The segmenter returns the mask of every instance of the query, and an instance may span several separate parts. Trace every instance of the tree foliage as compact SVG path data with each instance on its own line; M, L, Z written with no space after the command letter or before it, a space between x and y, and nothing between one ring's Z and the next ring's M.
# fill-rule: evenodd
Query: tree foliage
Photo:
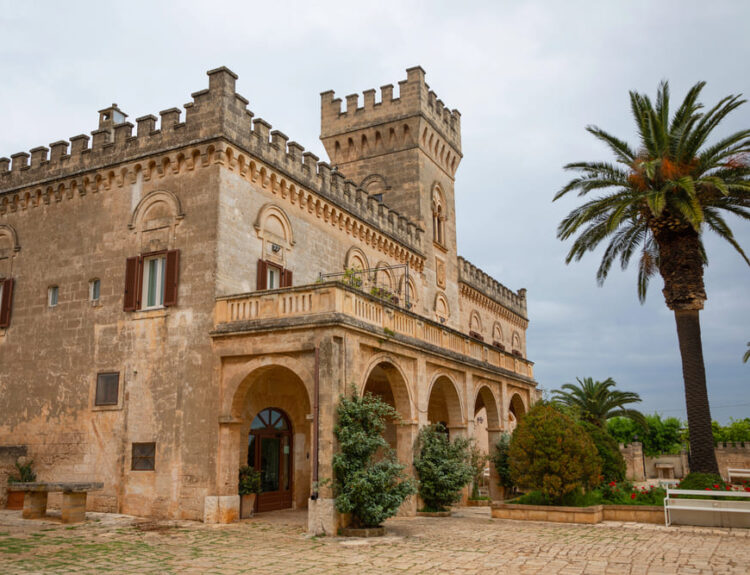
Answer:
M593 442L596 447L602 466L601 474L605 483L625 481L626 469L626 464L622 455L619 450L618 442L609 434L607 430L589 422L583 422L580 423Z
M627 417L639 422L645 423L643 416L639 411L624 407L641 401L639 394L632 392L625 392L613 389L616 385L615 381L611 378L601 381L595 381L590 376L582 379L577 377L578 385L567 383L561 386L561 390L553 390L553 400L567 407L580 419L602 427L606 427L606 420L616 416Z
M469 460L472 471L472 488L471 497L475 499L479 498L479 488L481 484L486 465L490 457L485 453L474 443L472 443L469 452L470 456Z
M682 429L683 425L679 419L672 417L662 419L660 414L645 415L646 426L637 423L629 419L618 417L609 420L607 427L610 434L618 443L629 444L637 440L642 443L644 454L648 456L657 456L661 454L676 454L681 450L684 438Z
M337 422L334 428L334 433L338 441L339 450L333 457L336 496L335 501L336 509L342 513L351 513L354 527L374 527L396 514L403 501L415 492L415 482L404 473L405 466L398 462L394 451L384 439L383 434L388 420L398 419L398 412L378 397L368 393L360 398L353 388L350 397L341 396L337 409Z
M693 464L698 471L716 473L718 469L711 434L711 421L703 359L699 314L707 297L703 276L707 259L702 232L709 229L728 242L750 266L750 261L735 238L725 218L727 213L750 220L750 128L731 133L709 144L712 132L730 113L746 102L738 95L727 96L705 112L698 99L706 82L695 83L671 117L669 85L664 81L659 87L655 104L647 95L630 92L631 109L640 141L636 148L594 125L586 129L612 152L616 162L575 162L564 167L578 174L555 195L555 201L573 191L584 197L594 191L598 196L586 200L567 215L558 226L558 236L562 241L575 237L565 263L580 260L586 253L606 244L597 273L598 283L604 282L613 264L618 263L625 270L634 255L638 258L638 296L644 301L649 281L657 272L664 281L663 293L667 307L674 312L681 357Z
M712 429L715 443L724 443L733 442L735 443L750 442L750 418L738 419L730 418L730 424L726 426L722 426L716 421L712 421Z
M552 502L561 502L565 496L577 490L594 487L600 483L601 462L595 445L586 432L570 417L562 413L552 405L543 401L537 403L521 420L513 434L510 444L509 459L512 479L520 487L539 491Z
M509 489L513 488L515 485L511 477L509 458L509 452L511 437L511 433L503 432L494 447L492 462L498 475L498 482L499 486Z
M471 443L468 439L460 437L451 440L442 424L433 424L422 428L419 433L415 445L414 465L419 479L418 485L419 493L428 511L444 511L453 503L459 500L462 489L470 483L474 474L471 464L470 447Z

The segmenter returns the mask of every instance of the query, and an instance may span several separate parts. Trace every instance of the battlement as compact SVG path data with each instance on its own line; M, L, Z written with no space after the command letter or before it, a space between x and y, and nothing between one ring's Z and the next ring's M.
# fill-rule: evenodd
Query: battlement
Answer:
M460 256L458 258L459 281L464 283L491 299L526 319L527 315L526 289L522 288L514 292Z
M421 67L417 66L406 70L408 78L399 82L399 97L393 98L393 85L389 84L381 87L380 92L381 96L380 101L376 101L376 90L371 89L363 91L363 104L360 108L358 94L346 95L346 110L342 112L342 98L336 98L333 90L321 93L321 140L376 125L405 119L418 115L426 117L438 133L460 153L461 148L460 131L460 121L461 115L458 110L449 110L429 87L425 80L425 72Z
M100 111L99 128L91 132L91 137L83 134L32 149L11 155L11 159L0 157L0 214L17 204L24 191L49 188L52 182L66 178L76 178L76 188L85 194L87 185L95 186L95 179L80 177L89 172L114 169L118 165L215 140L227 141L276 170L279 174L297 182L420 255L423 230L416 224L344 178L340 173L282 133L260 118L254 119L254 114L247 108L248 100L235 92L235 84L238 76L224 66L208 72L210 87L192 94L193 101L184 105L184 121L180 108L169 108L159 113L160 119L151 114L136 118L136 126L125 121L126 115L115 104ZM236 154L228 163L237 162ZM175 154L178 165L181 154ZM241 161L249 165L249 157Z

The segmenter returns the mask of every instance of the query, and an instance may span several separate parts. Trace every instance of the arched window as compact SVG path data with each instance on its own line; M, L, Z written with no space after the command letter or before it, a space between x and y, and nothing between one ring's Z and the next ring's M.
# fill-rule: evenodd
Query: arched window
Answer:
M433 241L439 245L444 246L446 241L445 233L446 208L442 192L439 186L435 186L433 190L432 201L433 233Z

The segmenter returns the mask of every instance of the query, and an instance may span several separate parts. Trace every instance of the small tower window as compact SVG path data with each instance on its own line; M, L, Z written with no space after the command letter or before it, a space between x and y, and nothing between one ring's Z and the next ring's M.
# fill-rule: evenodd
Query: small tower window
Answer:
M91 303L98 303L100 298L100 279L92 279L89 283L89 295Z
M441 246L445 246L446 241L445 236L445 228L446 214L445 203L440 188L436 186L433 192L432 205L433 227L433 241Z
M53 307L57 306L58 302L59 289L58 286L50 286L48 289L48 307Z

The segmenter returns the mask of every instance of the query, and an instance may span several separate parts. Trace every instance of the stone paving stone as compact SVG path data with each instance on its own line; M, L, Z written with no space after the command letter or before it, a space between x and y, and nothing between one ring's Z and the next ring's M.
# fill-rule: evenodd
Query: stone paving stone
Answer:
M607 522L596 525L580 525L492 520L484 508L457 509L452 518L394 518L387 523L388 535L382 538L352 539L333 537L311 537L305 534L303 513L270 514L231 525L210 526L189 521L150 521L124 516L88 513L88 521L71 529L53 519L23 520L19 511L0 511L0 574L93 573L153 574L172 573L231 575L244 573L263 574L304 574L453 573L460 574L524 573L550 575L649 575L664 574L695 575L712 574L747 575L750 571L750 530L676 527Z

